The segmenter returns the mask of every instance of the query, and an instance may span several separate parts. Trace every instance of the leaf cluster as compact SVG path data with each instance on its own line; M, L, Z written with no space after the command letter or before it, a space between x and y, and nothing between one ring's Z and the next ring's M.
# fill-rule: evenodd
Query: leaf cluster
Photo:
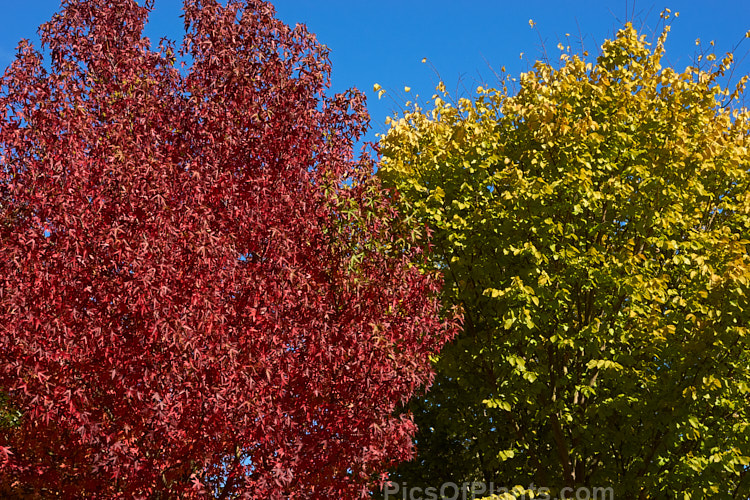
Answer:
M732 90L719 84L732 62L731 53L708 69L689 67L680 72L662 65L668 26L652 45L629 24L603 44L595 61L565 55L559 68L541 62L520 76L518 92L509 93L507 79L499 89L478 88L476 98L452 100L441 84L428 110L418 106L391 120L391 128L381 140L383 183L398 190L401 209L434 232L430 265L444 273L443 300L465 310L465 330L436 359L437 378L433 391L412 406L419 426L417 462L397 468L395 480L430 486L448 480L561 486L612 485L622 498L706 497L738 498L750 492L748 420L750 285L749 111L731 105L743 95L746 76Z
M369 156L355 158L354 145L368 125L361 93L327 94L330 69L326 50L304 26L290 28L276 18L271 4L258 0L185 0L185 37L178 51L167 39L155 51L142 33L152 4L129 0L64 0L60 13L39 30L50 60L26 42L0 80L0 395L0 491L2 497L131 498L353 498L365 495L373 479L388 466L411 455L414 424L408 416L392 416L395 407L432 379L429 357L452 335L452 326L439 318L438 281L412 264L419 259L419 242L396 228L394 207L382 196ZM177 54L190 64L177 68Z

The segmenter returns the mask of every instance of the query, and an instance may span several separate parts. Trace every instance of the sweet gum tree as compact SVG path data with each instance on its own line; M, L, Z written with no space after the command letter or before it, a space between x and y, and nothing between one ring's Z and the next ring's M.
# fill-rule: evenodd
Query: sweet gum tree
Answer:
M539 62L519 79L518 90L479 88L477 98L452 100L440 85L431 110L416 106L394 120L381 142L383 161L379 176L399 191L402 209L435 232L429 264L445 276L444 300L465 309L465 329L436 359L437 378L431 392L411 405L418 427L416 461L401 465L392 481L432 487L448 480L544 486L557 495L563 487L612 486L617 498L747 498L750 492L748 412L750 392L749 282L750 180L750 114L739 106L747 76L729 91L719 83L732 63L731 53L702 70L691 66L680 72L661 65L668 25L653 46L629 24L603 45L594 63L565 53L558 68Z
M326 50L302 25L292 29L275 19L272 5L262 1L185 0L184 7L186 34L179 53L165 40L155 50L141 34L152 4L126 0L64 0L61 12L39 30L50 61L25 41L0 81L0 387L3 416L0 427L0 494L13 497L179 498L352 498L365 494L371 479L395 461L409 457L414 425L409 417L392 416L393 409L431 379L429 357L448 337L453 328L437 319L439 281L410 264L420 250L399 229L394 210L382 197L369 156L353 157L353 145L369 124L362 96L355 91L327 97L330 68ZM180 52L189 63L183 71L174 62Z

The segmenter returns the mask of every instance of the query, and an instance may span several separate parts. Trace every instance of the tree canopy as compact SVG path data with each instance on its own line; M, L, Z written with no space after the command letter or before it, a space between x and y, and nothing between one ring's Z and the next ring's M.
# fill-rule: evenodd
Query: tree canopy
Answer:
M563 52L559 66L538 62L518 79L502 78L497 89L479 87L475 98L452 98L441 83L428 108L416 104L394 120L381 140L382 162L379 174L385 185L396 188L401 211L434 233L426 268L441 270L445 279L443 301L464 308L465 330L435 358L437 377L431 392L410 405L420 430L416 438L417 459L394 470L392 481L421 486L467 481L546 486L555 494L565 487L612 485L617 498L746 498L750 492L750 439L749 425L750 364L749 325L750 233L750 116L741 103L747 76L729 89L724 83L734 56L707 55L703 65L678 70L663 65L668 26L652 44L629 24L603 44L596 60Z
M302 26L291 28L276 19L271 5L262 1L185 0L185 39L179 49L165 39L156 49L141 35L151 7L131 0L63 0L61 11L39 31L49 59L22 40L15 60L0 79L0 457L0 496L171 498L352 498L363 495L388 465L410 456L415 425L407 416L392 416L393 410L432 378L429 358L451 334L454 327L438 318L438 280L411 265L421 249L401 226L372 173L373 159L354 155L354 145L368 125L363 96L356 91L326 96L330 70L326 49Z

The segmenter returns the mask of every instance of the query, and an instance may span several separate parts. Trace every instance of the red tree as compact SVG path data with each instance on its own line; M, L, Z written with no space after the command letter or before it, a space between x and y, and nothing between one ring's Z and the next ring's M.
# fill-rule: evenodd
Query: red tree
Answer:
M0 81L0 398L6 418L0 420L0 494L21 496L138 497L352 498L364 492L387 466L410 455L413 422L392 412L431 377L428 359L454 330L438 319L437 282L409 265L418 252L394 225L395 216L372 176L372 159L353 156L353 146L368 125L363 96L356 92L326 97L330 69L325 49L301 26L292 29L275 19L273 7L262 1L185 0L186 35L179 53L165 40L155 51L141 33L151 7L131 0L66 0L60 13L39 30L51 59L48 64L26 41ZM184 71L174 64L178 54L190 62Z

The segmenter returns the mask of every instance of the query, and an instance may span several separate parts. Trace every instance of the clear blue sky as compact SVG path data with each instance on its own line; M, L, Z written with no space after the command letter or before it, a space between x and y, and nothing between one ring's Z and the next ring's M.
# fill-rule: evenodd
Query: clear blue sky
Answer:
M357 0L274 0L280 18L289 24L305 23L331 51L333 91L340 91L353 86L367 92L373 130L367 139L374 140L374 133L385 131L384 120L406 98L402 88L407 85L424 100L432 95L437 79L432 69L421 61L425 56L437 70L450 89L473 89L484 80L491 84L494 78L488 64L496 68L503 66L514 76L527 69L541 54L540 35L551 58L560 54L556 46L569 32L571 48L577 52L580 35L588 51L595 53L599 45L628 19L647 32L654 29L664 6L681 14L674 22L667 48L667 63L680 70L691 62L696 50L695 41L697 37L706 43L714 39L719 55L730 50L750 28L750 0L677 0L660 3L628 0L512 0L383 0L376 2ZM22 1L0 0L0 67L9 65L18 41L22 38L36 39L36 28L57 10L60 0L40 0ZM163 35L179 40L181 36L180 0L157 0L146 34L155 42ZM379 101L372 89L374 83L380 83L389 92ZM749 54L737 69L740 74L750 73ZM746 40L736 54L741 59L750 49L750 40ZM536 31L529 27L529 18L536 22Z

